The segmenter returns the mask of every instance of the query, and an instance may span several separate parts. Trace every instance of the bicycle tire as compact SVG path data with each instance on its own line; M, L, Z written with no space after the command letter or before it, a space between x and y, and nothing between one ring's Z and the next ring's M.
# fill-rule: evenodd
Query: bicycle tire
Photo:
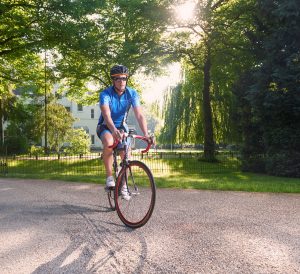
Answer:
M115 188L113 187L114 188L110 188L107 190L107 194L110 207L114 212L115 208ZM113 167L115 175L115 182L116 180L116 179L118 171L118 164L116 160L116 152L114 152L114 160Z
M121 171L118 177L115 189L115 206L119 217L124 224L129 227L134 228L138 228L146 224L150 218L153 212L155 204L156 196L156 188L154 180L152 173L148 167L142 162L138 161L129 161L128 165L124 166ZM130 200L128 201L122 198L122 195L119 195L124 184L126 182L130 196ZM136 186L139 189L135 189Z
M115 204L115 190L116 189L112 188L108 190L107 194L110 207L113 211L116 209Z

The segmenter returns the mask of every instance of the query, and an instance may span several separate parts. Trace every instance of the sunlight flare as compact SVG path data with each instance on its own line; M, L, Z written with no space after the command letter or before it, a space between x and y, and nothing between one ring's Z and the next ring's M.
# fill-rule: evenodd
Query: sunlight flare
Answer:
M174 8L177 19L181 21L182 22L190 21L193 17L195 13L195 7L196 3L193 1L188 1L184 3L180 5L179 5Z

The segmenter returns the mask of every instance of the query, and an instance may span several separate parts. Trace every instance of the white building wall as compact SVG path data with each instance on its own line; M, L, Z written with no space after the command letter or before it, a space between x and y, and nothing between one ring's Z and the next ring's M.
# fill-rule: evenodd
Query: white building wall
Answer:
M91 149L98 149L102 148L102 144L96 133L96 129L99 117L101 112L100 110L99 103L96 104L91 106L83 106L79 105L76 103L69 100L65 97L63 97L57 101L64 106L71 112L73 116L76 120L73 124L74 129L75 128L82 128L86 130L90 137L91 143Z

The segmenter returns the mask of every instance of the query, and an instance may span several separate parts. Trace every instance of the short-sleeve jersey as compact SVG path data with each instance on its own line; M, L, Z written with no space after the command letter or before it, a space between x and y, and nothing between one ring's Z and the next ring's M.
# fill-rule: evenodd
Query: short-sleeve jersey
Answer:
M129 110L131 106L134 107L140 106L140 102L138 92L130 87L126 87L125 91L120 97L116 91L115 91L113 86L111 86L101 92L100 93L99 98L100 106L106 105L110 107L112 121L113 121L115 126L118 127L122 126L126 124L127 116ZM101 114L99 118L98 125L104 125L106 124L102 114Z

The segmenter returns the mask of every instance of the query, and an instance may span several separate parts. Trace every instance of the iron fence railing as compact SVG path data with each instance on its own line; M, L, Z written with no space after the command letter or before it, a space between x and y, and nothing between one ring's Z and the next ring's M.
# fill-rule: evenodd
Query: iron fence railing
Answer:
M16 176L31 175L48 174L49 176L58 175L62 177L67 176L103 176L105 171L101 155L101 153L90 153L92 154L71 155L73 156L63 154L46 156L42 155L24 155L0 156L0 173ZM216 156L217 161L209 162L200 160L203 158L203 152L187 152L183 151L177 152L170 152L156 151L143 154L133 152L131 159L140 160L146 163L152 171L154 175L159 174L193 173L216 173L228 171L239 170L240 166L239 154L237 152L227 151L218 152Z

